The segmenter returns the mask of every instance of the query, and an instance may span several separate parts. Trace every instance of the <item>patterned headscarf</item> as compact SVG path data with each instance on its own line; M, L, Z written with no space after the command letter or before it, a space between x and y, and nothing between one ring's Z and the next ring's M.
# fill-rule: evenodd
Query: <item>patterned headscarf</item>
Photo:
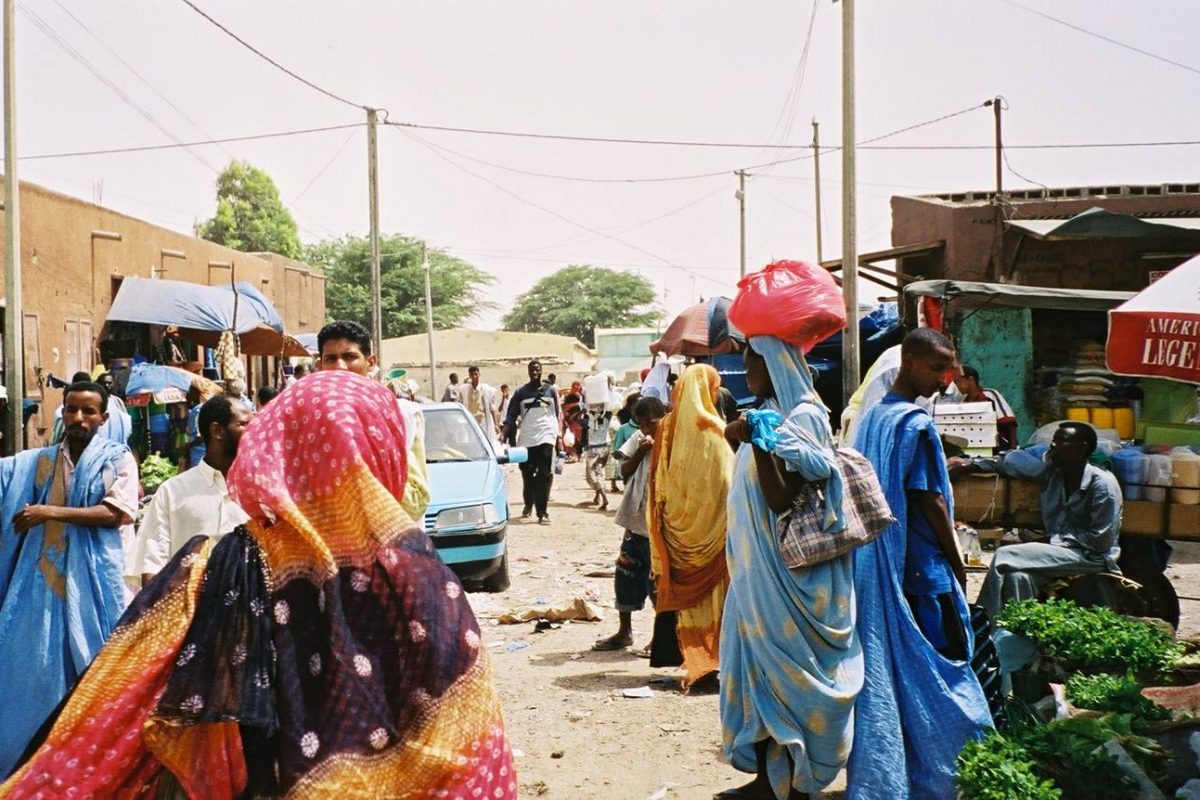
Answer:
M231 495L251 517L253 527L265 530L282 522L299 533L304 542L264 533L258 536L269 553L277 548L288 551L272 553L272 566L282 559L321 572L371 556L377 545L390 540L413 525L400 506L407 475L405 423L394 395L378 383L346 371L321 371L287 388L258 415L241 438L238 455L229 473L228 483Z

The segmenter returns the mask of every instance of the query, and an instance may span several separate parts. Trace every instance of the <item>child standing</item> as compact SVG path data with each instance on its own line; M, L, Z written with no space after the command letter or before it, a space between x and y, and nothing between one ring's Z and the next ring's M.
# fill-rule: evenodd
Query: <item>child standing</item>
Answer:
M608 500L605 490L605 468L610 458L612 413L602 404L589 404L585 418L585 426L586 448L584 452L585 462L585 476L588 484L595 494L589 505L598 506L600 511L606 511L608 507Z
M641 397L639 392L634 391L629 394L616 418L618 425L614 434L606 474L611 483L610 491L615 494L622 492L616 483L619 478L625 483L621 475L620 462L615 455L624 444L638 429L633 416L633 411Z
M619 629L613 636L599 640L592 646L596 650L620 650L632 645L632 613L643 609L652 589L650 570L651 557L646 509L648 480L652 464L651 456L659 424L666 413L665 405L657 398L645 397L638 401L633 414L637 429L614 455L620 465L626 488L614 521L625 530L614 575L615 607L619 615Z

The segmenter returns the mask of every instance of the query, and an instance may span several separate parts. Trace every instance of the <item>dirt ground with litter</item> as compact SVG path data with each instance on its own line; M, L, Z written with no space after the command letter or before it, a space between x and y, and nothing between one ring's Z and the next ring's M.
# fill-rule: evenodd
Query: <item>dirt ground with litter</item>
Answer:
M515 518L508 529L512 587L502 594L471 594L491 657L520 778L521 797L567 800L700 800L749 778L726 764L721 753L717 695L683 696L677 669L653 669L632 651L649 642L654 617L649 609L634 615L635 649L613 652L591 651L592 641L615 632L618 618L613 608L612 570L622 535L612 519L621 495L611 495L609 512L577 506L591 498L580 464L569 464L554 486L548 527ZM1168 574L1183 598L1180 636L1200 637L1200 545L1177 545ZM600 608L604 618L598 622L571 622L537 633L534 622L501 625L497 618L506 611L570 601L582 597ZM510 466L508 476L510 508L519 516L521 504L519 472ZM828 799L842 797L844 773L823 796ZM982 581L982 570L970 574L972 598ZM625 690L649 689L647 697L625 697Z

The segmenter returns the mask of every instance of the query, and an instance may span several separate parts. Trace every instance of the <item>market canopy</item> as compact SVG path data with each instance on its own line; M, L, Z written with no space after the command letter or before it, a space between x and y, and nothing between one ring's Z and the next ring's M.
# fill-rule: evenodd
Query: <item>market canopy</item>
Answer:
M1106 311L1133 297L1134 293L1129 292L1071 289L1062 288L945 280L928 280L911 283L904 287L905 296L930 297L948 301L956 299L969 298L994 306L1004 306L1037 309L1084 311Z
M1158 377L1200 384L1200 255L1178 266L1118 308L1109 311L1109 328L1106 352L1107 367L1114 373L1142 377Z
M107 317L108 322L124 322L177 327L184 336L204 346L215 347L222 332L231 330L238 334L242 352L249 355L308 355L307 349L283 332L283 320L269 300L249 283L239 282L234 285L207 286L181 281L129 277L124 279Z
M1200 216L1190 217L1164 217L1144 218L1097 208L1092 208L1069 219L1014 219L1007 222L1008 227L1045 241L1089 239L1122 239L1179 237L1200 238Z

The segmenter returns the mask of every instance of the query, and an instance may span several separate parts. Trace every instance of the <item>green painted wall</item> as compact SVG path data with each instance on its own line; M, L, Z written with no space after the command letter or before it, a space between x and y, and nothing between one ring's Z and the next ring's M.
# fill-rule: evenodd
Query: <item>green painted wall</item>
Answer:
M1034 386L1032 316L1030 309L1008 308L981 308L964 310L958 318L957 343L962 363L975 367L980 373L982 386L998 390L1008 401L1018 418L1020 441L1025 442L1035 429L1035 415L1031 394Z

